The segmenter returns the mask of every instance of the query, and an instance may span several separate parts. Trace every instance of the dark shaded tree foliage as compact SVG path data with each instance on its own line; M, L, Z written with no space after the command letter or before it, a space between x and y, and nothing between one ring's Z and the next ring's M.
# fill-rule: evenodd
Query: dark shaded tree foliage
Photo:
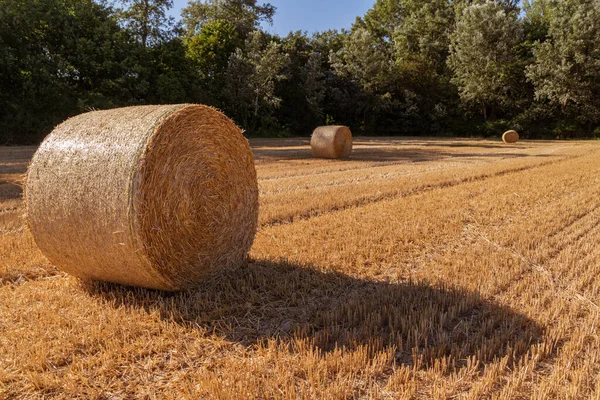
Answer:
M464 9L463 13L451 37L451 53L447 63L453 72L452 82L458 87L461 99L467 104L479 108L485 120L495 117L499 112L504 112L513 107L519 85L523 81L519 76L519 71L523 71L524 66L519 63L518 45L522 42L522 29L515 13L508 12L498 3L488 2L483 4L476 4Z
M317 124L348 124L355 133L369 135L495 135L512 126L528 137L600 137L600 4L597 0L374 0L373 7L347 30L322 32L310 36L303 32L292 32L284 37L270 35L262 29L276 18L275 6L260 0L191 0L183 11L180 25L168 16L171 0L0 0L0 144L37 143L58 123L68 117L89 110L140 104L201 102L221 108L251 135L276 136L308 135Z
M37 141L53 126L68 116L87 109L112 107L137 102L139 89L135 75L137 71L131 57L135 52L135 46L127 40L127 35L119 26L111 10L90 0L50 0L38 1L13 0L0 2L0 78L2 86L0 92L0 142L7 143Z
M186 39L187 56L194 66L197 75L208 97L208 102L212 105L221 105L225 100L223 96L223 89L226 84L226 75L228 67L229 59L236 49L243 47L244 43L233 25L224 20L215 20L204 24L198 33L193 35L189 35Z

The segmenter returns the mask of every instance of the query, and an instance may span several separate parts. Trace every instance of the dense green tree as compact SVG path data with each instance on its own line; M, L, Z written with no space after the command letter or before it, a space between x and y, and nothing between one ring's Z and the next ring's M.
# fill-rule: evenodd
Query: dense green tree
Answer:
M507 13L502 5L492 1L488 1L482 4L473 4L465 9L457 24L456 30L452 36L451 52L448 63L454 74L453 81L458 87L461 98L465 103L479 108L486 119L501 109L513 106L515 96L518 90L519 74L522 69L516 48L522 39L522 27L515 13Z
M379 40L383 40L388 42L392 41L395 31L402 26L403 21L406 14L406 10L404 6L405 0L376 0L372 8L368 10L363 19L365 27L371 34Z
M314 34L311 39L310 43L314 50L318 52L323 55L327 55L331 52L336 52L342 49L345 36L345 31L341 32L337 30L330 30L326 31L320 32ZM329 58L324 56L323 61L324 66L329 66Z
M276 88L276 95L282 99L281 106L278 111L278 118L283 130L287 132L301 132L306 133L312 131L316 125L322 124L324 120L323 104L326 88L324 58L327 58L327 54L323 55L320 51L315 49L311 40L306 34L298 31L289 34L281 40L281 48L290 60L282 72L287 79L280 80Z
M403 0L402 24L396 28L392 36L393 38L396 68L399 75L399 81L410 101L407 111L418 109L418 113L414 113L406 123L411 122L419 130L411 132L436 134L445 133L450 127L450 119L462 119L462 114L457 112L458 99L455 86L450 83L451 74L447 65L450 43L450 37L455 27L455 6L447 0Z
M208 95L202 87L202 83L201 76L198 75L194 62L187 57L187 49L181 38L175 38L156 45L150 50L149 56L151 61L150 72L150 88L147 100L148 103L179 103L192 102L209 103Z
M543 41L545 41L548 33L552 11L552 5L554 0L524 0L522 3L522 7L524 15L523 22L525 26L525 31L527 35L527 39Z
M392 71L392 46L388 43L376 40L369 30L361 26L356 26L349 35L345 37L342 49L336 52L331 54L331 62L336 73L353 81L368 93L377 93L383 91L388 87L389 81L393 76Z
M210 97L210 102L215 105L219 105L223 102L222 91L225 84L228 62L235 49L243 47L243 43L233 25L223 20L217 20L204 24L199 33L186 39L187 53L188 58L193 62L202 85Z
M246 41L244 50L237 48L229 59L226 83L223 93L225 100L224 107L244 129L254 133L259 132L265 132L275 127L277 121L273 112L281 106L281 98L275 95L275 84L286 77L281 73L290 59L281 50L281 46L260 31L253 31Z
M350 30L320 32L311 36L296 31L282 38L264 33L261 26L272 22L276 8L264 0L191 0L183 13L183 25L174 25L167 12L173 0L0 0L0 143L36 142L62 119L87 110L148 103L202 102L222 108L251 134L270 135L306 135L319 123L347 124L358 134L498 134L505 124L516 127L527 136L578 134L591 135L600 123L600 5L597 0L378 0L363 17L358 17ZM116 9L109 4L121 5L125 10Z
M454 111L454 115L447 110L456 110L457 106L456 88L450 83L450 75L446 62L449 51L450 37L455 25L455 8L453 3L445 0L377 0L372 9L368 11L364 18L364 26L378 43L383 43L389 48L393 79L388 79L387 90L380 99L380 110L383 114L375 113L374 118L379 121L384 121L390 133L421 133L440 134L449 128L448 123L450 118L461 114Z
M304 98L308 106L314 117L320 120L323 116L322 104L325 94L325 84L324 79L325 75L322 69L322 54L313 51L309 56L304 65L300 66L300 82L302 82L303 92Z
M378 38L390 41L397 35L405 41L405 45L414 52L431 53L446 52L448 47L443 45L449 43L447 36L451 33L457 15L461 15L463 10L471 4L483 4L487 0L376 0L372 8L365 14L364 19L367 29ZM508 12L518 11L519 0L496 0L496 2Z
M158 43L167 38L172 23L172 19L167 17L167 12L173 5L173 0L121 0L128 8L122 12L122 17L126 22L127 26L144 47Z
M546 10L549 23L547 40L537 42L534 49L535 58L534 63L527 68L527 76L535 86L536 98L557 105L565 116L570 115L580 122L586 125L589 132L600 120L600 3L596 0L566 0L537 5L539 6L551 7Z
M451 33L454 26L454 7L446 0L415 1L411 0L379 0L363 19L358 19L353 28L344 41L342 49L334 54L333 65L338 76L355 85L341 85L345 90L333 89L332 93L339 93L338 100L343 102L343 97L352 98L352 109L362 112L362 117L355 121L353 125L362 127L366 132L394 134L401 133L440 133L448 129L449 109L456 109L456 90L451 83L446 62Z
M330 53L330 60L334 74L340 79L348 82L344 85L339 85L333 92L335 102L352 111L352 125L363 132L372 128L371 121L376 118L380 107L389 100L393 100L389 89L396 87L394 82L395 78L391 44L385 41L379 40L367 29L362 21L357 22L351 32L344 37L343 46L339 51ZM345 116L342 120L347 121L349 116Z
M421 61L423 67L432 68L439 72L443 72L448 54L450 41L450 35L454 26L454 11L452 5L446 0L429 0L425 1L405 0L404 5L405 14L401 25L395 29L392 35L397 56L401 61L408 58Z
M110 8L90 0L49 0L37 1L16 0L0 2L0 134L0 141L5 142L17 141L22 142L38 140L56 124L66 117L90 108L103 108L140 102L140 92L148 85L139 79L134 56L135 46L119 26L118 21Z
M489 1L493 1L503 8L507 13L514 13L519 11L519 6L522 1L520 0L453 0L454 6L455 4L456 14L460 16L466 7L479 4L480 5L485 3Z
M240 36L244 39L251 32L259 28L261 22L271 23L276 9L269 3L259 4L257 0L190 0L188 6L184 9L182 14L187 33L190 36L199 33L206 24L216 21L225 21L234 26Z

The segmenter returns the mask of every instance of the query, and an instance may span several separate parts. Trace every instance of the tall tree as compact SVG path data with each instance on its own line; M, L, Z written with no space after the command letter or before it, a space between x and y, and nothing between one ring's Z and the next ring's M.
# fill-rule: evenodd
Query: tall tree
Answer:
M522 29L516 13L507 13L504 7L496 2L488 1L482 4L474 4L465 8L451 39L451 52L448 62L454 74L453 81L459 89L460 97L465 103L479 107L485 119L502 107L510 107L514 101L513 97L518 89L520 65L516 47L522 39Z
M129 29L138 39L144 47L159 43L168 37L168 31L173 23L172 19L167 16L167 12L173 5L173 0L121 0L128 8L123 11L123 16Z
M324 55L320 51L315 49L310 38L298 31L289 34L281 40L282 51L288 56L290 61L282 72L287 77L276 86L276 95L282 99L281 107L278 111L279 120L284 130L294 132L309 132L324 121L323 108L323 102L326 88L324 64L324 60L327 56L328 52Z
M405 0L376 0L372 8L368 10L363 19L365 27L370 33L379 39L389 42L392 41L394 32L402 25L405 14L406 16Z
M275 84L286 77L282 72L289 59L281 50L281 46L270 39L262 31L255 31L248 36L244 50L239 48L231 55L228 66L226 83L223 94L226 100L225 107L244 128L254 133L272 128L276 125L276 117L272 114L281 105L281 98L275 95Z
M225 21L234 26L241 38L245 39L249 33L259 28L261 22L266 22L271 24L276 8L269 3L259 4L257 0L191 0L186 8L182 12L183 20L188 36L198 34L207 23L213 22L218 20Z
M331 60L333 68L339 75L344 76L352 80L366 91L372 93L376 93L388 88L389 78L393 76L392 71L392 46L388 43L383 41L377 40L371 32L365 27L357 24L348 35L344 38L343 48L331 55Z
M226 76L229 59L236 49L243 47L244 43L240 38L234 26L224 20L214 20L203 25L199 33L186 39L187 55L190 60L194 63L198 75L202 84L214 105L221 106L223 99L222 92L226 82Z
M446 110L455 110L457 102L456 89L450 82L450 73L447 66L447 59L449 52L450 36L455 26L455 6L452 1L444 0L377 0L372 9L368 11L364 18L365 27L376 40L389 45L391 49L391 61L395 64L391 71L394 78L389 80L388 89L390 96L385 96L386 127L396 127L389 132L422 132L439 133L447 125L444 121L450 118ZM378 116L378 120L383 120L382 116Z
M324 79L325 75L322 69L322 59L323 57L321 53L313 51L309 56L304 65L300 69L304 98L308 105L310 110L316 118L322 118L323 114L322 103L325 96L325 84Z
M444 41L448 42L447 36L455 21L455 15L461 15L464 9L470 5L484 3L488 0L376 0L372 8L365 14L364 19L367 28L374 35L390 42L398 31L403 31L407 41L412 49L442 46ZM508 12L518 11L519 0L494 0ZM421 34L424 34L422 43L418 43ZM447 47L441 50L447 51Z
M443 72L449 51L450 35L454 27L454 11L451 3L446 0L429 0L425 1L413 0L404 0L403 5L404 14L402 20L402 24L396 28L392 34L397 57L401 59L410 58L414 60L420 60L425 68L432 68L439 72Z
M170 40L162 42L152 47L149 51L149 56L151 60L149 81L150 85L146 99L148 103L164 104L165 103L176 103L195 102L208 103L207 95L203 89L201 81L194 64L193 60L187 57L187 52L185 44L181 38L174 38Z
M537 43L534 48L535 62L527 68L527 75L535 87L536 99L546 100L553 104L558 105L563 113L572 113L591 130L593 124L600 122L600 3L596 0L564 0L550 3L550 9L546 11L549 21L548 40Z
M338 79L345 81L346 85L339 85L333 92L336 101L343 107L351 110L355 128L364 131L371 127L371 121L377 118L379 108L393 97L390 92L396 87L392 52L393 48L391 44L379 39L366 28L360 19L354 26L349 34L344 37L343 46L339 51L330 53L330 61L334 72Z

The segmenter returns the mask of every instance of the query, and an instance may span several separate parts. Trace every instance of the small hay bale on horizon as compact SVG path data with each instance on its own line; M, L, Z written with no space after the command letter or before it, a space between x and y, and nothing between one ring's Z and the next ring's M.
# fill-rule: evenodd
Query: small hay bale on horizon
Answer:
M310 143L313 155L318 158L337 159L349 157L352 151L353 140L351 132L349 128L345 126L322 126L316 128L313 132Z
M245 261L256 232L258 216L258 187L253 155L240 129L227 117L215 109L201 105L170 105L129 107L81 114L62 123L44 140L32 159L26 180L26 204L28 225L40 250L56 267L80 278L165 290L182 290L195 286L209 273L219 268L238 266Z
M502 137L503 142L508 144L512 144L518 142L519 138L519 133L514 130L509 130L504 133Z

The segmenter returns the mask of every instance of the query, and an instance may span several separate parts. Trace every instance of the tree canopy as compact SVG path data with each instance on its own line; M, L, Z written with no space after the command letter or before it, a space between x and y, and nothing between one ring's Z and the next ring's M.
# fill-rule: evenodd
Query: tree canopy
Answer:
M495 135L510 127L518 130L526 137L600 137L600 1L591 0L374 0L373 7L346 30L321 32L310 35L300 31L281 36L268 33L266 28L277 18L276 7L264 0L190 0L183 10L180 23L168 16L173 0L0 0L0 144L37 143L63 119L88 110L140 104L199 102L221 108L250 135L273 136L309 135L315 126L328 123L349 125L358 135Z

